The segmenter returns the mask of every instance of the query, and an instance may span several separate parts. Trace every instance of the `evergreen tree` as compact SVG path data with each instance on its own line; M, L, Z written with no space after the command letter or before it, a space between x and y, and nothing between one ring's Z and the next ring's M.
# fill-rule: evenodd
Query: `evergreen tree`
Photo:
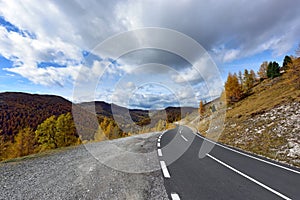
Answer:
M282 70L287 70L289 65L290 63L291 65L292 61L291 57L290 57L286 55L283 61L282 68Z
M280 68L278 63L274 61L275 62L270 62L267 68L267 74L268 78L272 78L272 79L276 77L280 76Z

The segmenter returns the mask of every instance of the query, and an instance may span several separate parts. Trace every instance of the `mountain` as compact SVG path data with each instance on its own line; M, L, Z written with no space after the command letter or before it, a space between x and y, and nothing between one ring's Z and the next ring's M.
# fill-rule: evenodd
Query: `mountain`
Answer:
M8 136L11 140L18 132L18 131L26 127L30 127L34 129L46 119L53 115L58 116L72 111L72 102L69 101L59 96L51 95L46 95L32 94L17 92L5 92L0 94L0 134ZM165 112L168 122L173 122L178 120L182 117L196 109L195 108L187 107L180 108L178 107L169 107L164 110L152 111L137 109L128 109L114 104L110 104L102 101L97 101L95 102L86 102L77 104L78 107L87 111L91 111L88 113L93 113L96 111L97 117L107 117L113 119L117 119L122 122L121 126L125 126L132 121L141 126L150 124L152 119L156 123L159 119L163 119ZM123 117L125 112L129 112L130 118Z
M72 106L71 102L61 97L53 95L45 95L31 94L16 92L6 92L4 93L0 93L0 128L1 134L6 135L11 137L18 133L19 130L28 126L29 127L35 128L47 118L53 115L58 116L64 113L71 112Z

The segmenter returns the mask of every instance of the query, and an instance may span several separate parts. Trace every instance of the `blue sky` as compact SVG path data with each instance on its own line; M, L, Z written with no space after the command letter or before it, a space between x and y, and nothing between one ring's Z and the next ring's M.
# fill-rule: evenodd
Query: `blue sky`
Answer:
M53 94L62 96L75 102L82 101L101 100L135 108L162 108L168 106L197 106L200 99L211 99L220 94L222 86L228 73L242 71L246 68L257 71L263 61L277 61L280 65L285 55L293 55L299 43L300 27L300 15L297 9L300 3L292 1L265 1L247 2L247 8L243 1L237 2L232 0L222 1L180 1L175 5L170 1L99 1L89 0L70 3L55 1L32 1L25 4L20 1L5 1L0 2L0 78L0 92L13 91L44 94ZM194 65L188 62L178 55L155 49L144 49L126 54L115 61L109 54L105 55L96 51L95 47L115 35L147 27L165 28L177 31L191 38L201 45L209 55L210 62L216 63L221 82L212 78L213 71L204 67L202 71L195 70ZM144 39L142 35L135 35L133 41L126 41L117 45L127 45ZM173 49L181 46L174 41ZM89 85L93 82L97 83L96 87ZM287 9L283 9L287 5L294 5ZM197 62L204 65L197 56ZM166 38L160 38L162 44ZM164 65L150 64L146 63L159 63ZM48 8L46 13L43 8Z

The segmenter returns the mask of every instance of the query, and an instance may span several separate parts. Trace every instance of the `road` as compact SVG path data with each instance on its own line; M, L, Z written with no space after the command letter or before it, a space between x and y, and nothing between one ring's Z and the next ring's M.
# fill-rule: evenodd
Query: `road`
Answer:
M0 200L20 199L73 200L83 199L92 200L134 200L151 199L168 200L156 152L156 144L158 133L149 133L108 141L92 143L53 151L26 158L27 157L6 163L0 163ZM98 152L102 159L106 159L106 163L95 157ZM120 164L120 170L111 167L115 164ZM130 158L135 158L134 167ZM136 173L129 172L132 166Z
M259 199L300 199L300 173L299 169L294 168L277 163L273 161L236 150L220 144L214 145L215 143L206 139L199 135L196 136L188 127L180 126L175 129L164 132L158 139L157 145L158 151L158 155L162 169L162 173L164 177L164 184L167 192L170 199L196 200L197 199ZM203 154L202 150L199 158L199 151L202 145L212 150Z

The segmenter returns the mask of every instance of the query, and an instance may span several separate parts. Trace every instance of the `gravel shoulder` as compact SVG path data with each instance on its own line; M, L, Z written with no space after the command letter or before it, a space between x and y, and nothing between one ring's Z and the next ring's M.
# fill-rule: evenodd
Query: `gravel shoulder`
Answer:
M156 155L156 139L159 133L149 133L120 139L83 145L70 149L61 152L57 152L49 155L0 164L0 199L110 199L125 199L168 199L159 165L158 159ZM133 166L137 167L133 170L128 170ZM111 147L118 147L116 151Z

